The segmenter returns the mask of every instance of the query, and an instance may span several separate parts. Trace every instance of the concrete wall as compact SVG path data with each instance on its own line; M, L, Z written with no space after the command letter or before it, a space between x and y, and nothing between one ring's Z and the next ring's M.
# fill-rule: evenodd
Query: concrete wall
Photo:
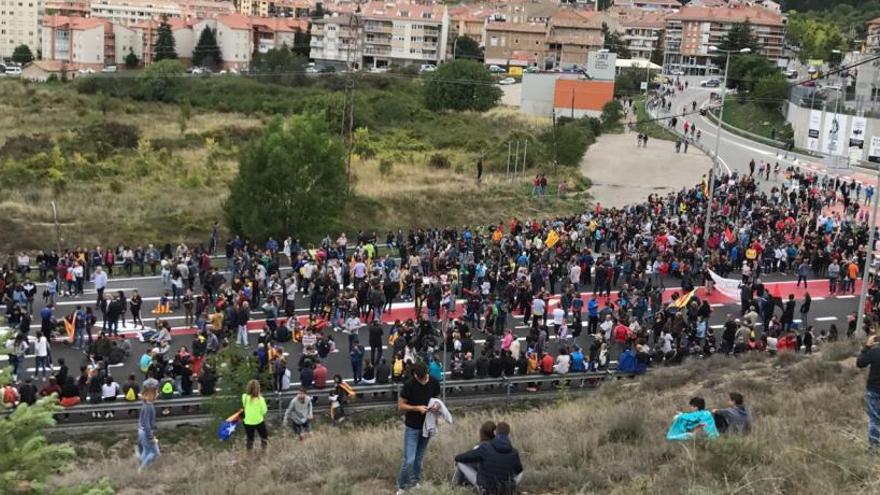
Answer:
M76 63L104 65L104 26L97 26L87 30L72 30L72 50L73 52L72 61Z
M557 73L523 73L521 93L521 112L525 114L549 118L553 115L554 96L554 92L556 81L561 75Z
M809 136L811 109L800 107L788 102L787 118L794 131L795 146L824 154L829 143L830 117L835 112L817 109L820 115L819 124L819 135L816 141L815 151L810 146L812 140ZM853 156L850 160L867 160L872 136L880 137L880 119L874 118L866 118L863 143L861 153L852 149ZM839 120L843 123L839 133L842 144L842 155L850 155L850 139L854 124L858 120L852 115L847 115Z

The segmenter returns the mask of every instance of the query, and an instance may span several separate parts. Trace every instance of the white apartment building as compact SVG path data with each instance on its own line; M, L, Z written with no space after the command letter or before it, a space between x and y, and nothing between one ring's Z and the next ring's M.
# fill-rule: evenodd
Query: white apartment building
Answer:
M42 59L47 60L59 61L79 67L89 67L98 69L108 65L116 65L115 36L112 25L107 21L102 19L60 16L47 16L42 19Z
M312 23L310 58L325 64L344 66L351 61L354 66L368 68L380 68L392 65L437 64L446 59L449 30L449 16L447 8L442 5L424 5L420 4L372 2L360 7L359 13L327 16Z
M23 44L28 46L36 58L41 47L39 21L43 13L43 5L42 0L0 0L0 59L12 56L15 47Z
M90 6L91 16L103 18L122 25L130 25L145 21L165 18L172 19L181 19L191 21L213 18L219 15L234 13L234 7L232 2L220 0L92 0Z

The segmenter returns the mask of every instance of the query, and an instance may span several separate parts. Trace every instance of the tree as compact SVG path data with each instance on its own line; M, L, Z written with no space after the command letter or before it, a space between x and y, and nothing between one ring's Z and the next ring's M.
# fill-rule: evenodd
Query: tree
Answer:
M0 422L0 471L5 492L31 492L54 471L63 468L75 455L74 449L67 444L50 443L43 434L44 430L55 425L54 415L57 400L54 396L42 399L33 405L21 404L6 418Z
M482 62L484 59L484 54L483 50L475 40L467 36L457 36L453 42L454 50L453 59L463 59L474 60Z
M124 60L126 68L131 69L136 69L140 61L137 56L132 52L134 51L130 49L129 53Z
M604 38L604 45L603 47L613 53L616 53L619 58L626 59L631 58L631 53L622 37L618 32L610 30L606 22L602 22L602 31Z
M751 91L755 85L762 77L778 72L773 62L763 55L755 54L749 54L747 55L736 55L731 57L728 75L728 87L747 92Z
M33 54L30 48L26 44L22 44L15 47L13 53L12 58L13 62L20 64L26 64L32 62L34 58Z
M301 85L306 78L302 71L307 59L297 54L284 43L280 48L273 48L262 54L257 54L254 58L252 66L255 71L261 73L270 73L274 75L265 78L262 80L278 84Z
M223 60L221 50L218 44L214 30L207 26L205 26L201 33L197 44L193 50L193 58L192 56L193 65L198 66L208 67L213 69L221 65Z
M147 101L174 101L174 91L180 83L180 77L186 73L182 64L179 60L172 59L168 59L149 65L137 78L137 89L134 94L135 98Z
M623 109L622 105L618 100L614 99L605 104L603 107L600 119L601 121L603 130L607 131L612 130L618 127L623 116Z
M311 49L310 44L311 38L310 31L311 23L305 31L296 31L294 34L294 45L292 52L299 57L307 59Z
M178 122L180 130L181 135L184 135L187 129L188 123L191 117L192 113L192 105L188 99L182 102L180 106L180 110L178 118Z
M659 35L659 39L655 47L652 51L650 57L650 62L657 65L662 67L664 63L664 51L662 45L663 41L665 38L665 31L661 31Z
M753 53L759 50L760 46L753 31L751 22L747 18L746 22L734 24L719 44L718 48L723 51L731 51L735 52L746 48L750 49Z
M783 75L777 71L769 75L763 76L756 84L752 94L752 100L757 104L768 109L778 109L781 105L788 95L788 83Z
M599 11L603 11L608 9L612 6L613 2L613 0L597 0L597 10Z
M231 187L230 194L224 206L227 225L232 232L254 239L279 238L292 234L299 237L309 238L326 231L329 221L336 218L346 195L347 185L345 173L345 150L340 140L330 129L325 119L313 114L297 115L286 121L276 120L269 124L263 133L246 148L241 157L239 172Z
M175 48L176 44L171 27L167 22L167 18L164 17L157 30L157 40L153 48L153 62L159 62L165 60L178 58Z
M324 17L325 13L322 2L317 2L314 9L310 13L310 17L314 19L321 19Z
M540 140L546 150L551 150L557 164L565 166L578 166L589 145L595 141L595 136L587 127L574 120L568 120L563 124L556 124L553 129L548 130L541 135Z
M427 78L424 89L424 93L426 105L430 110L454 110L461 111L468 110L485 111L494 107L500 100L502 93L501 89L496 86L492 76L484 65L478 62L470 60L455 60L443 64Z

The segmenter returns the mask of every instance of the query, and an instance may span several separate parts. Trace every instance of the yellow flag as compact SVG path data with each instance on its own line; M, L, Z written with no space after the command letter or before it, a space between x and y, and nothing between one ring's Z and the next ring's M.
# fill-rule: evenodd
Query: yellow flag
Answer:
M547 237L545 241L545 245L548 247L552 247L559 241L559 237L558 233L554 230L551 230Z
M697 289L693 289L693 290L686 294L680 297L675 301L671 305L672 307L681 309L687 306L695 294Z

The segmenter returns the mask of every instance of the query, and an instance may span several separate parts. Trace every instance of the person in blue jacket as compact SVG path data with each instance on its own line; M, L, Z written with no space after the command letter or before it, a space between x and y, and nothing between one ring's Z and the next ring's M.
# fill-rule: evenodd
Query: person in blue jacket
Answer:
M712 413L705 409L706 403L702 397L694 397L689 401L692 411L680 413L675 416L666 436L667 440L672 441L681 441L693 439L700 435L703 435L710 439L716 439L719 435Z
M582 350L580 346L576 346L574 351L570 354L571 364L570 371L575 372L586 372L586 365L584 355Z

